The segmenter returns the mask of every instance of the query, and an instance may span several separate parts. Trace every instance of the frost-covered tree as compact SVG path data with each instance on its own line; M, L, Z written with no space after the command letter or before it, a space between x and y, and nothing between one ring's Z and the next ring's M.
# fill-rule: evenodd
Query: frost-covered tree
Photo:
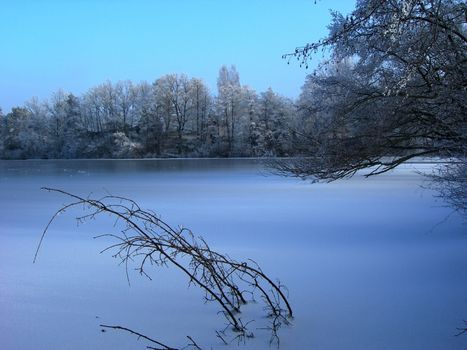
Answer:
M4 142L6 134L6 120L3 114L1 107L0 108L0 158L4 157Z
M88 90L84 96L83 101L83 107L85 118L85 123L87 131L93 133L103 133L107 128L107 123L109 118L110 110L113 109L108 100L109 93L105 92L110 90L110 83L99 85Z
M62 149L62 158L72 158L79 157L79 149L83 147L83 143L86 143L86 136L83 121L81 104L80 99L73 94L69 93L66 97L65 104L65 109L66 117L64 127L64 134L67 141Z
M35 96L25 103L24 107L28 112L30 121L28 125L31 131L30 142L34 144L33 149L33 154L28 155L31 158L47 158L51 150L50 147L50 136L48 130L48 115L47 104L40 102Z
M170 80L176 80L173 75L172 78L168 78L168 76L163 76L155 81L153 84L155 105L155 109L154 111L162 124L162 139L164 143L163 148L167 148L166 147L170 138L170 134L173 130L174 118L173 104L172 101L173 99Z
M115 132L119 130L123 123L118 117L118 112L119 108L117 102L117 94L116 90L111 82L108 81L90 89L86 94L85 99L85 103L88 107L86 113L88 117L88 124L91 129L90 131L99 133L104 132Z
M31 117L31 113L26 108L20 107L14 107L5 117L4 157L14 159L23 159L40 157L40 150L37 148L41 146L40 134L34 128L34 121Z
M183 137L188 123L191 119L191 114L193 111L194 106L193 93L192 91L193 85L186 75L169 74L162 77L156 81L155 86L157 99L162 107L163 118L166 126L166 131L169 131L170 123L173 121L177 138L177 150L178 154L182 154L184 146Z
M230 85L238 87L240 87L240 79L239 74L236 68L236 66L232 65L228 67L224 64L219 70L218 78L217 81L217 85L218 91L219 93L223 86L224 87Z
M357 170L372 167L369 174L380 174L416 156L435 156L456 158L465 165L467 133L466 107L467 93L467 34L466 1L454 0L359 0L355 9L348 17L334 12L329 35L320 41L296 49L288 58L296 57L305 65L314 53L321 50L331 50L331 57L315 78L309 77L307 83L311 91L306 92L315 102L309 118L314 118L322 125L311 135L303 135L304 148L308 149L306 153L310 158L281 165L282 169L297 176L331 180L354 174ZM349 63L344 72L339 69L343 61ZM322 101L313 96L331 96Z
M116 94L112 85L110 82L106 82L90 89L86 92L81 100L81 107L83 126L85 137L80 150L80 157L88 158L111 157L114 145L112 133L119 132L121 124L117 117L117 113Z
M258 104L259 127L263 136L263 148L267 155L280 156L290 155L291 150L291 140L290 136L291 122L295 113L294 107L291 101L279 95L270 88L265 92L261 93Z
M242 89L242 108L244 108L244 116L242 125L241 146L243 150L243 155L252 156L260 156L264 155L264 152L262 140L262 136L263 136L259 127L259 123L258 110L259 110L258 95L255 90L252 89L245 85Z
M226 141L225 150L226 155L232 155L236 146L237 138L236 138L240 121L243 115L242 104L242 98L243 96L238 73L234 65L228 68L225 65L220 68L217 82L218 94L216 102L217 109L217 113L219 117L220 137Z
M211 108L212 100L209 90L205 83L201 79L193 78L191 80L191 91L193 102L193 106L194 128L198 142L198 146L205 142L206 136L206 132L207 120L210 109Z
M156 100L153 86L146 82L142 82L136 86L136 96L135 113L138 117L137 128L141 145L141 149L144 154L151 156L160 156L162 150L163 124L160 116L158 112L158 105Z
M69 94L60 90L53 94L50 102L46 104L48 123L48 136L49 149L48 156L55 158L73 158L78 156L78 150L84 136L82 133L83 129L82 123L80 102L73 94ZM37 120L37 117L32 118Z
M115 92L116 108L117 119L119 120L119 129L123 130L123 133L128 136L129 130L133 128L137 116L135 115L137 94L137 90L131 81L127 80L125 81L121 81L116 84L114 88Z
M48 124L51 145L52 157L56 158L60 157L61 151L67 141L65 134L66 125L66 113L67 115L66 106L66 95L64 91L60 90L53 94L50 101L47 105L49 123Z

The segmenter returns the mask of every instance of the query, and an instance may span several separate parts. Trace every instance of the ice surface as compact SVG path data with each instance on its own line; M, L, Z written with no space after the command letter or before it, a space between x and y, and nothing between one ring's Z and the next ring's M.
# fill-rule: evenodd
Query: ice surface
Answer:
M39 190L43 186L54 187L82 195L111 193L132 198L143 207L155 210L169 223L188 227L205 238L215 249L240 259L251 257L260 263L265 271L288 286L296 316L293 326L281 332L281 349L466 349L467 337L454 337L457 328L467 316L467 234L461 218L455 215L439 225L451 211L420 186L423 180L410 165L385 175L368 179L360 177L328 184L315 184L268 175L256 160L212 160L110 161L0 161L0 348L20 350L79 349L144 349L146 344L129 335L110 331L102 333L98 325L102 322L127 326L174 346L185 345L185 335L190 335L207 348L224 349L213 332L223 325L215 304L203 305L201 293L192 286L189 290L183 274L171 269L155 269L153 282L131 274L131 287L127 283L124 270L109 254L99 254L109 241L92 239L94 235L111 231L113 226L105 219L76 227L73 212L62 215L52 227L45 241L36 264L31 263L41 233L52 213L67 201L65 197ZM257 330L257 338L238 348L243 349L269 348L267 334ZM256 310L245 316L255 317Z

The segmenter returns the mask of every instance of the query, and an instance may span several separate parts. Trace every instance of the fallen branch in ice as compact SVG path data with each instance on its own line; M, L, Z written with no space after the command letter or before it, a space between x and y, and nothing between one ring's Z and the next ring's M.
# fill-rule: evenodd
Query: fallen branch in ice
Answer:
M150 346L146 346L147 349L154 350L188 350L186 349L202 350L202 348L196 343L192 337L188 336L187 337L190 342L187 345L180 349L171 347L165 344L151 338L139 332L133 330L126 327L111 325L100 324L103 332L107 329L119 330L127 332L138 337L138 339L144 339L156 345L158 347Z
M149 277L146 271L148 266L172 266L182 271L187 277L190 285L195 285L204 291L205 300L215 302L221 308L220 312L227 322L227 327L215 333L224 341L234 334L232 340L242 341L255 335L248 326L250 322L243 322L240 316L243 306L250 300L260 299L270 324L263 328L270 332L272 342L279 344L278 330L283 324L288 325L293 314L290 304L285 294L285 287L279 282L275 282L263 272L259 265L253 260L239 262L226 255L213 251L202 237L196 237L189 229L172 227L158 217L154 212L141 209L137 203L131 199L109 195L98 199L84 198L59 189L42 188L47 191L63 194L71 198L72 202L60 208L52 217L43 232L34 258L35 262L46 233L58 215L73 207L79 206L84 208L87 213L77 218L78 222L83 222L102 214L110 215L123 225L119 233L102 235L113 238L117 241L102 251L114 250L114 257L118 258L125 264L128 277L128 265L137 262L137 271L142 275ZM125 330L151 341L153 339L119 326L109 328ZM199 347L190 337L193 346Z
M464 327L462 328L463 327L458 327L457 329L459 332L454 336L459 336L464 334L467 333L467 321L464 320Z
M100 325L103 329L108 328L108 329L121 330L132 334L137 336L139 340L139 337L159 346L158 348L148 346L146 347L152 349L157 350L179 350L176 348L174 348L167 345L159 341L153 339L145 335L138 332L132 330L126 327L111 325L100 324Z

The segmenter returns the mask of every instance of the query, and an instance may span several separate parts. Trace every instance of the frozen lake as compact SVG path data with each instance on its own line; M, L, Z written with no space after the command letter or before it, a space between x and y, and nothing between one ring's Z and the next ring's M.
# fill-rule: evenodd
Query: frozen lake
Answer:
M224 320L215 313L219 310L214 304L203 305L201 293L194 287L188 289L185 277L173 269L155 269L152 282L132 273L129 287L124 270L108 253L98 254L109 242L91 237L111 231L111 224L99 221L77 227L72 213L61 216L48 233L36 264L31 263L42 230L53 212L68 201L64 196L39 190L42 186L55 187L84 196L111 193L132 198L145 208L153 209L169 224L186 226L205 238L213 248L239 259L254 258L271 277L277 277L288 287L295 316L293 326L281 331L281 349L369 349L467 349L467 336L453 337L467 315L467 230L460 217L455 214L442 223L451 211L420 186L424 180L412 170L430 165L409 165L385 175L368 179L360 177L328 184L314 184L265 174L262 165L253 160L123 160L119 161L0 161L0 348L16 350L87 349L144 349L146 344L130 335L112 331L100 332L99 323L117 324L137 330L173 346L185 346L185 335L192 335L204 348L225 349L213 332ZM258 330L256 339L233 349L268 349L268 335Z

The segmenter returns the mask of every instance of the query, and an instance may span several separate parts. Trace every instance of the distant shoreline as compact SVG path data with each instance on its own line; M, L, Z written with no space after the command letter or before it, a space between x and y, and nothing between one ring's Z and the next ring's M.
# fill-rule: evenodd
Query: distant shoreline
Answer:
M294 159L298 159L300 157L154 157L150 158L49 158L45 159L41 158L19 159L0 159L0 161L28 162L39 161L115 161L181 161L200 160L237 160L268 161ZM459 162L448 158L444 159L437 157L424 157L422 158L416 158L405 162L402 164L453 164Z

